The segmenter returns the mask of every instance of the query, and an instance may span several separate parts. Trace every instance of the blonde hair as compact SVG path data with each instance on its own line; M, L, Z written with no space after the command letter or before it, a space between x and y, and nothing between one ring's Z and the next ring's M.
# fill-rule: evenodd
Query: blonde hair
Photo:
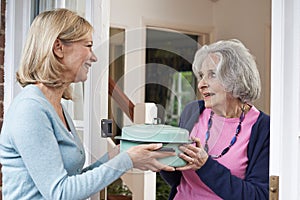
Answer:
M89 22L75 12L65 9L54 9L56 10L46 11L41 13L35 18L29 30L27 38L22 55L19 69L16 74L17 81L24 87L29 84L42 83L50 87L60 87L64 86L63 73L65 66L58 60L53 51L53 46L56 40L59 39L64 43L70 43L80 41L84 39L93 32L93 28ZM68 87L63 94L63 98L68 99L72 98L70 87Z

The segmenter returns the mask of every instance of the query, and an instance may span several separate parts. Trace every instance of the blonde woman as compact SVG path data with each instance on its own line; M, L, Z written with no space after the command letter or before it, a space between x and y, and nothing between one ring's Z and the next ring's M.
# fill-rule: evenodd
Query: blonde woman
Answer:
M71 83L85 81L90 68L97 59L92 49L93 45L92 34L93 28L86 20L75 13L65 9L60 9L44 12L37 16L31 26L23 53L20 66L17 75L18 82L24 87L22 91L13 101L5 117L0 138L0 155L3 177L3 199L69 199L85 199L104 188L132 167L144 170L158 171L162 169L167 170L174 170L173 168L160 163L155 159L173 155L173 153L160 153L154 150L160 148L162 144L139 145L119 154L118 151L108 153L90 166L83 168L85 161L85 151L70 117L61 103L61 98L71 99L71 94L68 89Z

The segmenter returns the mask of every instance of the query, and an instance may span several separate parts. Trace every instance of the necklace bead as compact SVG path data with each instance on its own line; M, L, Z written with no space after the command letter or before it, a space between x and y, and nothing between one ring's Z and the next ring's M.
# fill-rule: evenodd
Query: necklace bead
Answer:
M225 148L223 150L220 155L211 155L211 157L216 159L221 157L225 155L236 142L237 141L237 137L239 134L241 130L241 125L245 117L245 111L242 107L242 112L239 118L239 123L236 129L235 134L231 140L229 145ZM213 122L212 118L213 118L214 113L215 112L211 111L209 120L208 121L207 128L208 126L205 137L205 141L204 150L208 153L209 150L208 141L210 137L210 130L212 126Z

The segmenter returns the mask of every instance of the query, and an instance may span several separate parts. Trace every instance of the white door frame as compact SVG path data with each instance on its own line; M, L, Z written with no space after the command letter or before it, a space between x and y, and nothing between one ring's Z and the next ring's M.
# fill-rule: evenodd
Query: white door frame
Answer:
M105 138L101 138L101 130L100 123L101 119L106 119L108 116L108 87L109 65L109 38L110 16L110 0L92 0L90 1L86 1L86 19L94 26L94 34L93 38L94 44L93 50L98 59L98 61L94 64L90 70L89 77L85 83L84 92L84 133L83 137L87 158L87 164L91 164L102 156L107 150L107 141ZM98 193L90 199L100 199ZM104 195L105 200L107 195L105 190Z
M12 100L19 92L21 88L17 82L15 74L19 66L22 48L24 45L27 32L30 25L30 5L31 7L30 1L24 1L20 0L14 1L10 1L6 0L6 19L5 28L6 26L5 33L5 44L4 67L4 114L5 114Z
M272 21L271 74L271 110L270 114L271 118L270 158L270 175L279 176L279 199L298 199L300 195L299 185L300 177L299 163L300 159L300 143L299 139L300 133L300 120L299 116L300 112L300 81L300 20L300 0L272 0Z
M107 152L107 140L100 137L101 135L101 130L100 123L101 119L108 117L108 89L109 55L109 30L110 4L109 0L92 0L86 2L86 17L94 27L94 37L93 35L94 45L93 49L99 61L95 62L90 70L88 81L85 82L84 106L84 110L89 112L84 112L84 142L89 154L88 160L92 162L99 158L104 152Z

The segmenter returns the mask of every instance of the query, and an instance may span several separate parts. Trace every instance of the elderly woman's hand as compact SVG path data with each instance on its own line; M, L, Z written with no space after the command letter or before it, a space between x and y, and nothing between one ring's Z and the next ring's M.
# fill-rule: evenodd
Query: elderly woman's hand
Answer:
M182 167L176 168L176 170L180 170L180 171L192 169L195 170L200 169L206 162L208 158L208 155L201 145L200 140L199 138L192 137L192 140L196 143L196 147L194 144L184 145L179 147L180 150L185 153L181 153L180 152L179 157L183 159L188 163L187 165Z
M134 146L127 150L127 152L132 160L133 164L133 167L142 170L150 170L156 172L161 171L159 170L171 171L175 171L175 168L161 163L156 159L161 158L162 158L170 156L174 156L177 154L174 152L165 152L155 151L162 147L161 143L158 144L146 144Z

